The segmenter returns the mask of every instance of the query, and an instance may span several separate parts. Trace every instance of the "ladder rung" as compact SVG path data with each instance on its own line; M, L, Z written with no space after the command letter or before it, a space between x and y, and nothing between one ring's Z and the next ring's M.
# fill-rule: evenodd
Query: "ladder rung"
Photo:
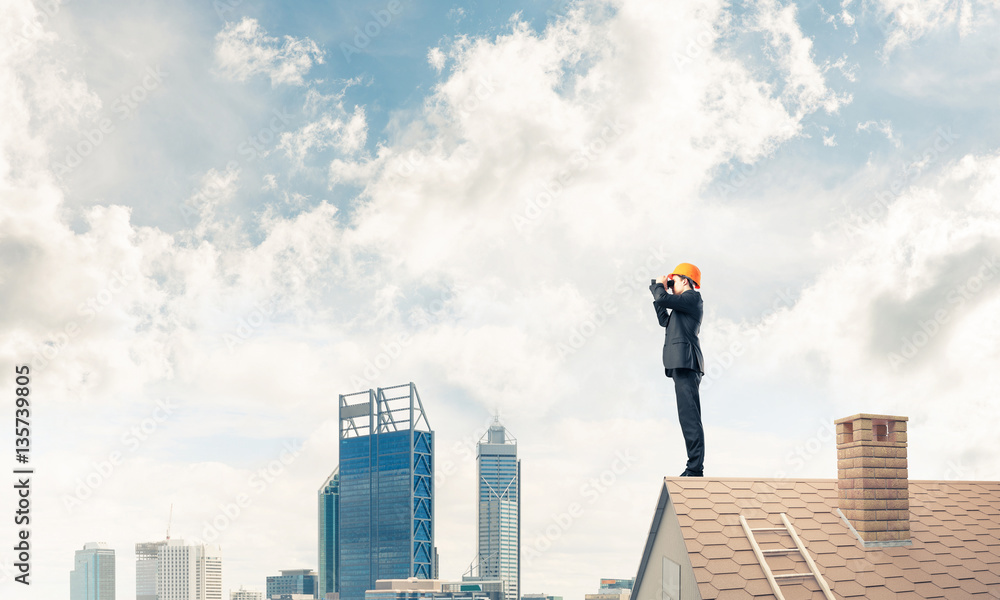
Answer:
M787 529L784 527L774 527L770 528L758 528L752 529L750 530L754 532L765 531L780 531L787 532Z
M772 575L776 579L788 579L810 577L814 577L814 574L811 572L807 573L800 573L788 574Z
M766 549L762 550L762 553L767 554L783 554L799 552L797 548L780 548L778 549Z

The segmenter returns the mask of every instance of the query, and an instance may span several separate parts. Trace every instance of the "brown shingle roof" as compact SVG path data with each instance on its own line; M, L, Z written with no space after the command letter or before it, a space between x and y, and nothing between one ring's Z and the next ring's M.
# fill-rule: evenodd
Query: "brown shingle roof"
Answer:
M783 527L780 514L785 512L836 598L898 599L963 598L1000 599L1000 482L909 481L909 499L912 546L865 548L837 512L837 480L796 480L665 478L665 490L674 507L701 596L707 599L775 598L740 523L741 514L752 528ZM820 599L824 597L814 578L782 583L781 590L787 600ZM799 553L768 555L767 560L774 574L809 572ZM764 531L754 534L762 549L793 546L785 533ZM651 538L659 526L654 522ZM659 508L658 515L668 514Z

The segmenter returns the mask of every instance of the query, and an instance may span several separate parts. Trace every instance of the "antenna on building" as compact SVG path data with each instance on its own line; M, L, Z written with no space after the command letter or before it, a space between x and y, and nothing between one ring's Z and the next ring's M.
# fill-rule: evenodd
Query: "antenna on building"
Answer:
M170 510L170 514L169 512L167 531L166 536L166 540L170 540L170 532L172 521L172 512L173 506L171 503Z

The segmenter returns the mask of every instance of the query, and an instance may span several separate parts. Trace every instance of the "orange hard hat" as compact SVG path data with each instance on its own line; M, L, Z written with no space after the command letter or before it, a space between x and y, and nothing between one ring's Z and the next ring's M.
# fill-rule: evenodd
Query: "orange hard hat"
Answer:
M694 283L696 288L700 289L701 273L699 269L695 265L688 263L680 263L673 271L670 275L681 275L690 278Z

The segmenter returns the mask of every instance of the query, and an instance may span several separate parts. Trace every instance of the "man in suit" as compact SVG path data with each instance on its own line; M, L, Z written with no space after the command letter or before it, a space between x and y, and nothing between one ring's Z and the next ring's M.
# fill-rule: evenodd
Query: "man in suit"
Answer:
M704 362L698 336L703 315L703 302L699 291L701 278L700 270L692 264L682 263L668 276L663 276L651 284L650 289L654 298L653 304L660 325L666 328L662 359L666 376L673 379L677 402L678 416L685 441L688 459L686 469L680 476L703 476L704 460L704 433L702 423L699 390L701 378L704 373Z

